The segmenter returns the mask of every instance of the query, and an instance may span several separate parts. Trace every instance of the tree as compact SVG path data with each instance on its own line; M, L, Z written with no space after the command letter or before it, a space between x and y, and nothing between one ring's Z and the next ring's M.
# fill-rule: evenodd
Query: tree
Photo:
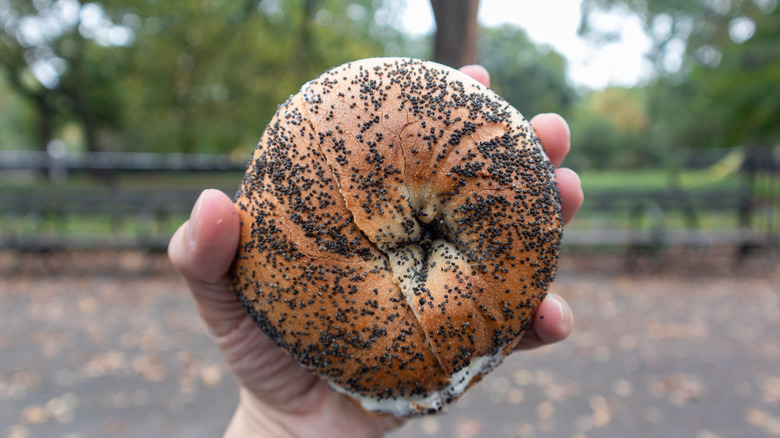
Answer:
M764 146L774 146L780 144L780 83L780 46L776 43L780 37L780 8L775 8L768 13L754 4L746 4L741 9L741 16L723 24L724 31L702 42L701 46L693 52L689 73L674 89L677 97L674 101L688 109L679 120L675 131L681 142L695 146L728 147L737 145ZM748 27L739 31L739 25Z
M256 0L197 2L173 2L138 0L97 0L86 4L76 0L0 1L0 64L8 85L37 109L40 136L39 147L44 148L64 125L79 123L87 150L120 150L186 152L228 152L253 145L278 105L310 79L327 68L353 59L383 55L387 46L402 47L391 7L381 0Z
M97 132L102 128L116 126L118 114L118 95L114 86L121 69L112 70L119 64L113 59L117 52L112 48L127 43L127 39L120 40L124 27L114 23L97 2L83 5L75 0L60 0L56 2L7 1L0 5L0 64L11 87L30 102L36 113L39 149L45 149L54 135L58 121L68 113L82 126L87 150L101 150Z
M646 113L644 89L625 89L616 87L598 91L592 91L578 103L569 121L576 140L576 146L566 160L573 166L579 169L587 169L634 168L649 164L656 165L662 161L661 157L652 155L648 157L642 149L636 147L640 142L649 121ZM655 153L662 153L660 149Z
M32 77L32 73L28 64L28 58L35 62L41 55L34 50L34 42L24 36L21 29L22 20L26 12L31 11L32 5L15 4L7 7L0 15L0 64L4 71L8 85L17 93L29 102L35 110L37 141L37 148L44 151L51 140L54 128L55 106L55 96L50 90L44 87Z
M477 19L479 0L430 0L436 22L436 32L434 38L434 61L456 68L474 63L476 58L478 25Z
M217 2L151 2L136 0L134 11L145 24L137 31L132 66L132 89L125 117L128 126L144 126L143 130L127 129L125 144L153 145L156 150L218 152L244 151L255 142L280 103L299 90L304 83L328 68L354 59L384 55L386 45L400 38L389 15L391 11L379 0L324 0ZM385 17L381 22L375 18L379 15Z
M507 24L496 28L482 30L482 35L480 39L478 61L491 72L491 84L494 89L524 114L535 114L539 112L555 112L567 115L575 99L575 95L566 78L567 63L564 57L548 47L537 47L522 29L516 26Z
M4 76L0 75L0 149L24 149L31 145L36 144L34 120L34 115L26 101L6 83Z
M760 0L692 0L680 1L662 0L651 2L639 0L584 0L581 33L597 40L610 37L594 27L600 13L620 11L638 17L654 44L649 56L655 71L655 80L648 85L647 112L650 118L645 144L647 153L684 146L695 147L730 146L756 142L775 145L780 135L776 121L780 116L780 103L777 67L780 63L776 41L780 35L777 2Z
M686 43L696 28L697 22L712 14L712 8L729 0L716 1L700 0L582 0L582 16L579 33L597 43L607 43L619 38L619 30L612 28L605 29L598 25L600 21L607 13L623 18L636 17L642 25L646 34L652 42L652 46L646 56L653 67L653 76L656 78L677 72L681 66L680 61Z

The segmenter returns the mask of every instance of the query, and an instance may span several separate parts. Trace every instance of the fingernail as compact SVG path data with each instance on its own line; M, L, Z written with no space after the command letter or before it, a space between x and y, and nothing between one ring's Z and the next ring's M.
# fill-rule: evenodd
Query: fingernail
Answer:
M197 236L196 230L197 228L196 224L198 216L202 207L202 200L204 196L205 190L198 198L196 202L193 207L187 227L187 234L190 241L193 242L196 240Z
M556 305L559 309L560 315L560 327L561 331L565 333L569 333L572 329L573 323L573 316L570 308L560 296L554 295Z
M580 177L578 173L574 171L571 171L572 174L576 179L580 186L582 185L582 182Z
M571 130L570 126L566 120L566 119L559 115L558 115L562 120L565 127L566 131L569 136L571 136Z

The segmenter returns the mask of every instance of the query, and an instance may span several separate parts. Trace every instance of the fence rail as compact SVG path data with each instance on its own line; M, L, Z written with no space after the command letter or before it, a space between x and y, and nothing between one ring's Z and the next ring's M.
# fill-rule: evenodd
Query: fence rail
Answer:
M78 171L103 170L118 171L204 171L209 172L232 171L239 171L244 170L250 156L242 155L210 154L193 154L173 153L169 154L153 153L127 152L57 153L38 151L0 150L0 170L55 170Z
M188 215L198 195L198 191L184 190L114 190L104 189L83 189L59 193L38 192L16 193L0 193L0 248L22 250L109 249L141 248L152 250L164 250L173 231Z
M582 214L592 213L625 218L623 225L607 229L566 229L563 245L573 247L603 246L657 250L672 246L733 246L737 248L780 247L780 181L775 169L761 193L755 193L755 174L748 174L740 187L727 189L630 191L623 189L588 194ZM28 251L71 249L119 249L132 248L164 250L172 233L188 215L199 193L199 189L145 189L94 185L88 188L49 191L43 190L24 191L0 190L0 248ZM30 171L60 169L70 172L96 170L143 172L236 172L244 169L247 157L173 154L104 153L54 158L48 153L0 151L0 171ZM703 218L712 211L727 216L732 225L727 229L714 231L703 225ZM670 226L668 217L682 218L682 225Z

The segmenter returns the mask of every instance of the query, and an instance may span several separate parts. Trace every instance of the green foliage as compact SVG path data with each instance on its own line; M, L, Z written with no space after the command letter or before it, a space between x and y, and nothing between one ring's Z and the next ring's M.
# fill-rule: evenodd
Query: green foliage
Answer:
M394 0L225 0L181 2L143 0L51 1L0 0L0 148L42 148L53 138L65 138L71 146L93 150L248 153L280 103L323 70L350 60L374 56L424 56L430 53L430 38L400 35ZM778 2L753 0L711 1L583 0L582 33L599 42L616 37L595 27L600 13L611 10L639 17L655 44L649 55L657 78L638 89L609 89L578 96L566 81L566 59L548 47L534 45L523 30L509 25L481 30L477 60L490 70L494 89L529 117L541 112L559 112L570 121L575 147L566 164L581 169L633 168L671 164L682 149L780 143L780 22ZM39 32L22 31L22 22L37 24Z
M703 50L698 50L693 54L698 56L685 79L673 88L677 95L673 102L685 106L688 111L680 114L675 132L680 141L695 147L726 147L738 145L775 145L780 143L780 84L780 45L776 44L780 36L780 7L767 14L754 5L742 9L741 13L755 23L755 35L743 42L735 42L727 35L721 35L708 41L704 46L715 58L704 57Z
M385 42L396 37L390 29L376 25L370 20L381 5L369 1L349 2L339 0L282 2L265 0L260 2L140 3L146 9L136 9L144 24L136 33L133 56L133 82L127 84L137 91L128 97L125 115L127 144L154 145L152 150L194 152L228 152L247 149L253 145L280 103L299 89L302 84L327 68L353 59L383 55Z
M564 57L547 47L537 47L522 29L511 25L504 25L497 28L482 30L479 43L478 61L491 72L491 87L525 115L530 116L542 112L568 113L575 98L574 92L566 81L566 61Z
M647 149L643 138L649 123L644 104L645 98L643 91L618 88L610 88L602 91L594 91L589 94L578 104L569 122L572 133L572 140L575 145L567 161L568 165L581 169L633 168L647 166L649 158ZM658 161L654 159L654 165Z
M33 115L31 110L24 100L7 85L2 76L0 76L0 149L29 149L35 140L33 137L34 127L32 123Z
M175 152L227 152L251 149L278 105L307 81L327 68L353 59L385 55L388 47L398 55L404 44L394 25L392 9L381 0L268 0L171 2L140 0L105 0L89 3L66 0L57 2L0 1L0 64L18 94L25 97L49 130L59 135L65 127L77 122L88 149ZM38 24L39 36L21 29L24 21ZM36 64L50 68L48 76L34 75ZM40 138L44 147L49 138Z
M81 4L74 0L64 0L57 2L6 1L0 4L0 64L10 86L20 97L24 98L35 113L38 148L45 148L55 131L72 122L78 123L83 129L87 148L91 150L100 149L98 135L101 130L114 129L120 126L120 100L119 85L124 71L118 59L118 48L114 51L109 36L110 32L123 29L97 3Z
M639 0L584 0L581 33L599 42L611 36L599 31L594 24L603 11L618 11L639 17L654 45L648 56L655 67L655 81L647 85L647 113L651 121L645 133L646 151L667 151L670 157L682 148L703 148L760 145L774 146L780 144L780 64L780 9L776 1L738 0L713 1L709 0L661 1L648 2Z

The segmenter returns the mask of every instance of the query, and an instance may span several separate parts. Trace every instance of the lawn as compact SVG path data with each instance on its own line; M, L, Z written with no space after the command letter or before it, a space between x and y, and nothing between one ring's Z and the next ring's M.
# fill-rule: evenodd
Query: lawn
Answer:
M676 172L661 169L619 170L579 172L585 194L585 202L575 221L570 224L569 230L648 228L659 227L670 229L728 230L739 227L739 207L744 204L744 182L740 175L733 173L724 175L709 169Z

